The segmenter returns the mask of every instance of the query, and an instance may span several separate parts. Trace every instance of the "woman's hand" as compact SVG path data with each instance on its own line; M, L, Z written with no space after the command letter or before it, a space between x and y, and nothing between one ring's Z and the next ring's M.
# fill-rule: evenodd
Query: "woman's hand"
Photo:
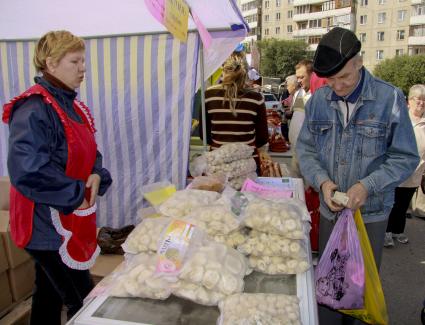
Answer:
M90 188L91 189L90 194L90 201L88 202L89 206L93 206L97 197L98 192L100 184L101 179L99 175L97 174L91 174L88 178L87 182L86 183L86 188Z
M78 208L79 209L88 209L90 206L86 199L84 199L82 203Z

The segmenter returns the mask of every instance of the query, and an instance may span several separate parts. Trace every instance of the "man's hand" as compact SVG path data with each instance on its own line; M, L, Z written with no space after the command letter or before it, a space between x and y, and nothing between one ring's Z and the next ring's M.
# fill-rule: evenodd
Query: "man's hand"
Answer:
M344 209L344 207L335 203L331 199L334 193L338 188L338 186L330 180L328 180L321 184L321 188L324 198L325 203L327 204L330 210L334 212L338 212Z
M97 174L91 174L88 178L86 185L86 188L90 188L91 189L89 205L90 207L94 205L98 192L100 184L101 179L99 175Z
M346 194L349 198L349 200L346 207L351 209L355 211L364 205L366 201L368 194L367 190L362 183L358 182L355 184L348 190Z

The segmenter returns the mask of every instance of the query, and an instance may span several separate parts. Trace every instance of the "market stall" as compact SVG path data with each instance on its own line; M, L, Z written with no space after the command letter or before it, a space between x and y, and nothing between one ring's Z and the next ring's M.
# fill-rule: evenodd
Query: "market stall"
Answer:
M100 284L97 291L99 295L93 298L85 306L68 324L77 325L106 324L116 325L121 324L168 324L216 324L221 312L216 306L207 306L174 296L169 297L165 300L156 300L144 298L122 298L110 296L109 292L105 294L104 289ZM296 274L287 274L271 275L256 271L244 277L244 293L258 293L277 294L278 301L284 299L285 295L299 297L299 314L301 324L318 324L317 315L317 310L314 292L313 268L309 267L307 271ZM295 197L304 200L304 192L302 180L288 178L280 180L289 189L294 189ZM311 267L311 255L310 246L306 244L308 261ZM112 276L115 282L117 277Z
M84 38L86 42L86 77L79 91L80 97L92 110L97 131L96 140L104 158L104 166L112 173L113 183L107 194L98 201L98 226L119 227L137 222L139 212L145 205L141 194L145 185L167 179L180 188L185 187L188 161L193 97L201 82L200 53L202 43L193 20L189 19L189 31L187 41L182 42L172 36L149 12L143 0L124 0L118 3L98 0L65 2L58 5L56 1L50 0L31 1L27 0L0 1L0 104L4 103L32 85L35 72L32 63L33 50L36 40L50 30L68 29L73 33ZM203 52L205 79L214 72L245 36L247 28L234 1L218 0L213 2L206 0L186 1L212 36L210 47ZM8 126L0 122L0 176L7 175Z

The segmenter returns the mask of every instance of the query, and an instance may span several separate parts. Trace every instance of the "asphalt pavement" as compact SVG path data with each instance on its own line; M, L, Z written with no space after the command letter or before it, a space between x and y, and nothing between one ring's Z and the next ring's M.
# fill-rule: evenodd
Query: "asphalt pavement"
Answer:
M409 244L400 244L395 239L395 246L391 248L384 248L380 272L381 280L387 305L390 325L421 325L420 313L425 296L425 219L421 219L413 216L411 219L407 219L405 233L409 238Z

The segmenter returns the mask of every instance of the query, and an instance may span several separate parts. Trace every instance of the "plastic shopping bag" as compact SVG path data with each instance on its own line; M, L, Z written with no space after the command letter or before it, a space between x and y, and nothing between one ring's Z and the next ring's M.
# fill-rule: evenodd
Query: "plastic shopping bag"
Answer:
M355 221L359 236L361 249L362 249L365 266L365 285L364 308L355 310L341 310L339 311L361 320L366 323L371 324L383 325L388 324L388 316L383 292L373 253L365 227L359 209L355 214Z
M316 290L316 294L317 302L335 309L356 309L363 308L364 302L364 290L365 282L364 263L356 228L352 214L351 209L345 209L341 213L335 225L315 272Z

